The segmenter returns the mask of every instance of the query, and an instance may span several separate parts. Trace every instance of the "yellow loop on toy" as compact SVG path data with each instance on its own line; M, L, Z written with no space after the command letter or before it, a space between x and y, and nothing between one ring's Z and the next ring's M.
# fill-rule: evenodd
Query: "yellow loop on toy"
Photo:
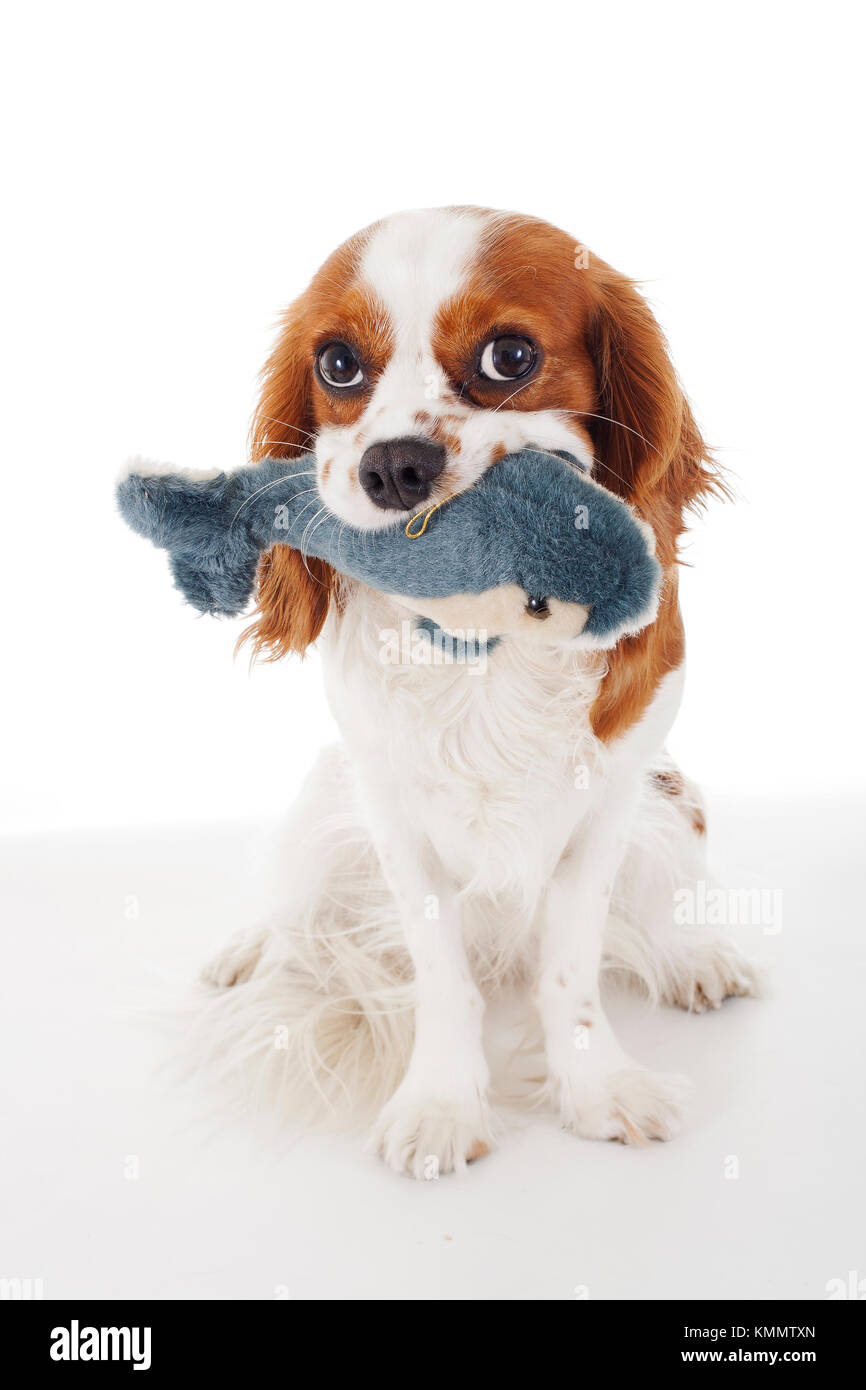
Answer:
M408 538L413 539L420 538L425 532L429 522L435 512L460 494L455 492L442 499L427 509L423 509L411 517L405 528L405 533ZM423 516L423 523L418 530L411 530L415 523Z

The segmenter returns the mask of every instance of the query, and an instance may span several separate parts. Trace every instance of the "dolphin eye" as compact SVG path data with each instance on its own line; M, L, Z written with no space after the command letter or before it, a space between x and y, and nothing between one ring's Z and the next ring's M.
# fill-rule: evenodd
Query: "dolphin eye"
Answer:
M324 382L330 386L341 389L361 385L364 380L363 372L354 351L344 342L335 341L330 343L319 351L316 361L318 372Z
M536 350L531 340L518 336L507 335L492 340L485 345L482 351L479 364L479 374L487 379L501 381L510 381L522 378L530 372L536 360Z
M525 610L529 615L539 619L545 619L550 615L550 611L547 598L543 596L529 596L525 606Z

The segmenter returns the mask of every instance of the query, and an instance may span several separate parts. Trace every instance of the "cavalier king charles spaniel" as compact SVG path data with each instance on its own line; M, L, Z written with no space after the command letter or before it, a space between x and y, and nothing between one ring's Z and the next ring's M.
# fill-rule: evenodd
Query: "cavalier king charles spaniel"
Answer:
M634 284L554 226L528 216L459 207L397 214L354 236L331 255L283 319L253 424L253 458L308 456L314 519L323 506L353 526L372 529L399 522L469 486L503 455L527 446L568 453L651 527L664 577L655 619L605 652L579 642L506 640L485 649L483 668L467 654L423 661L410 641L401 660L387 659L385 636L414 623L412 611L288 547L276 545L262 561L252 639L255 651L274 658L320 643L328 696L344 742L324 752L305 785L285 836L279 897L267 924L237 938L207 972L216 1049L225 1064L254 1061L259 1079L270 1077L295 1116L372 1114L372 1146L394 1170L429 1179L486 1154L497 1130L484 1019L487 1001L509 988L522 991L545 1058L537 1095L579 1136L639 1144L674 1136L687 1083L679 1076L649 1071L623 1049L606 1014L600 977L609 970L657 1000L698 1012L757 989L757 972L721 933L674 923L675 891L705 877L705 824L698 795L664 750L683 690L684 640L677 591L678 544L687 512L724 487L678 381L660 328Z

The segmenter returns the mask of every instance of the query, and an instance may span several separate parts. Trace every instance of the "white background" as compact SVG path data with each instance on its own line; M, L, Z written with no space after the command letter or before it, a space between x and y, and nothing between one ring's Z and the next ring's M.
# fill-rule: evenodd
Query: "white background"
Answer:
M854 5L660 5L452 4L433 5L23 5L9 16L0 94L6 138L2 452L11 492L3 511L6 744L3 825L12 830L233 816L280 809L329 729L316 658L253 672L231 655L239 626L195 617L170 586L165 557L125 531L113 513L112 479L131 453L191 466L242 465L256 382L279 309L299 292L326 254L349 233L396 208L466 202L528 211L554 221L647 287L706 435L737 476L739 503L715 506L695 530L684 581L690 680L673 747L689 771L710 786L744 792L862 789L860 619L863 444L858 427L864 309Z
M6 934L0 988L3 1123L1 1276L43 1278L46 1296L291 1297L570 1298L578 1285L595 1297L824 1297L828 1281L866 1272L862 1205L863 900L862 389L861 52L853 4L525 4L92 4L19 6L5 17L0 96L4 141L2 362L4 743L0 859ZM774 1000L734 1002L710 1019L619 1006L623 1039L644 1063L691 1074L697 1098L682 1140L643 1152L580 1143L540 1117L460 1180L415 1187L341 1142L305 1141L287 1154L261 1143L238 1115L215 1124L152 1077L158 1029L131 1030L119 1015L131 995L164 999L166 976L186 977L252 914L259 881L245 869L251 819L276 817L331 730L316 657L249 671L231 656L239 625L197 618L171 588L164 557L125 530L113 512L113 476L130 453L197 467L242 465L256 382L280 308L301 290L326 253L356 229L396 208L456 203L513 208L549 218L647 287L704 431L737 477L737 504L715 506L695 529L683 578L690 679L672 747L684 766L711 789L712 850L728 885L766 882L785 893L784 931L749 944L774 961Z

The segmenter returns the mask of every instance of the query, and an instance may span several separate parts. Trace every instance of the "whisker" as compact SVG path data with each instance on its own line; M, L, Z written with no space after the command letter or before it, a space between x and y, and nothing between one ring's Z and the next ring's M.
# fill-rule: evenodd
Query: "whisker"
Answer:
M288 447L298 454L305 452L315 456L317 451L313 448L295 441L278 441L274 440L268 442L284 447Z
M302 548L309 532L309 530L315 521L327 511L327 507L323 505L315 514L307 525L306 525L301 537L300 546Z
M311 524L312 529L309 530L306 536L306 543L310 544L315 533L328 519L327 507L324 510L326 514L322 516L320 520L314 525Z
M623 429L635 436L660 457L664 457L660 451L644 436L638 431L618 420L598 413L571 409L563 407L553 407L551 413L558 414L566 414L591 418L606 422ZM627 480L599 459L593 458L594 463L604 467L624 485L628 486ZM510 401L517 394L531 383L527 382L524 386L520 387L497 406L491 413L495 413Z
M527 388L533 382L526 382L497 405L491 413L495 413L516 396L521 391Z
M267 423L273 423L287 428L307 437L309 439L315 438L315 435L309 431L293 425L275 417L260 417Z
M292 500L293 503L301 497L306 496L312 493L320 500L318 492L318 487L315 486L308 489L303 490L293 495Z
M661 457L661 452L644 436L638 431L613 418L591 412L566 409L555 406L554 413L586 416L613 424L633 434Z
M315 513L311 520L305 528L298 549L302 559L304 566L310 578L322 587L326 587L312 572L309 567L308 558L304 553L303 546L310 532L310 527L314 526L318 518L324 516L328 510L327 506L323 506L319 512Z
M340 565L340 545L347 523L345 519L342 518L336 538L336 558L331 557L331 561L339 571ZM331 549L333 553L333 545Z
M337 556L338 568L339 566L341 553L340 549L345 532L349 524L344 520L339 533L337 543Z
M304 553L304 546L310 533L311 527L313 527L319 518L323 516L327 511L327 507L323 506L313 516L304 528L298 547L306 562L306 556Z
M311 501L305 504L301 509L298 514L299 518L307 508L311 506L315 506L316 501L321 499L314 497ZM316 513L312 519L314 521L320 513ZM302 558L306 559L303 555L302 551L300 551L300 547L297 547L302 555ZM315 578L311 573L310 578ZM303 537L300 544L303 545Z
M240 513L247 504L272 487L290 480L295 477L315 477L317 473L313 470L302 474L289 474L272 480L258 489L247 497L238 508L233 517L230 523L229 532L240 514ZM317 489L309 489L309 491L313 491Z

